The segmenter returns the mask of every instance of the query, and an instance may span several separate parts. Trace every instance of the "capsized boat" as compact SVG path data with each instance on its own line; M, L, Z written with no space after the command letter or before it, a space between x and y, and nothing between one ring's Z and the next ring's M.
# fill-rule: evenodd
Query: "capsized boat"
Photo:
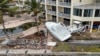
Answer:
M71 33L67 30L65 26L60 23L50 22L46 22L45 26L46 26L47 29L51 34L52 35L57 39L60 41L64 41L70 38L71 37Z

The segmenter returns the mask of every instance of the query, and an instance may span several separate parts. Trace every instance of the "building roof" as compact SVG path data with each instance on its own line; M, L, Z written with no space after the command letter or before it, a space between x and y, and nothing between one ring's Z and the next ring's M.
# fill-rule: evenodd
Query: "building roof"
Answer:
M100 9L100 3L96 3L92 4L88 4L82 5L74 6L74 8L86 9Z

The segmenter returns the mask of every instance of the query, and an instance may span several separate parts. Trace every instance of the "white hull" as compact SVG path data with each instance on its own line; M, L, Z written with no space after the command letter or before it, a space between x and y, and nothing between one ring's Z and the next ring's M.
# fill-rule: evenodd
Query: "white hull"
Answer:
M71 33L62 25L58 23L50 22L46 22L45 27L46 25L46 27L53 36L57 39L61 41L64 41L70 38L71 37Z

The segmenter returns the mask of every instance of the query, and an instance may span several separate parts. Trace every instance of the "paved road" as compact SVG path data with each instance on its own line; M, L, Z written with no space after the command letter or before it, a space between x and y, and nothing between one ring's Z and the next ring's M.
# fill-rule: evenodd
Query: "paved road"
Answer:
M41 54L45 53L45 49L36 50L28 49L11 49L7 50L0 50L0 54ZM51 53L51 50L47 50L46 49L47 53Z
M10 56L14 56L23 55L21 56L28 55L32 55L30 56L35 55L40 55L41 56L41 54L43 54L47 56L47 55L50 56L48 55L52 56L56 55L57 56L63 56L61 55L68 56L100 56L100 52L51 52L50 50L46 50L49 52L45 53L44 54L45 50L33 50L23 49L19 50L21 49L17 50L0 50L0 55L4 55L7 56L5 55Z

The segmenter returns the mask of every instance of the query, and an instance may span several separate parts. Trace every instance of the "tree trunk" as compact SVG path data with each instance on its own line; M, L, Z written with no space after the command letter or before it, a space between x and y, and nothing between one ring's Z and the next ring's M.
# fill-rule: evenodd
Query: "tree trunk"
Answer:
M1 22L4 30L4 34L6 35L7 39L10 39L6 31L6 30L3 17L2 11L0 9L0 24Z
M39 33L39 28L38 23L37 16L36 14L35 19L36 24L38 35Z

